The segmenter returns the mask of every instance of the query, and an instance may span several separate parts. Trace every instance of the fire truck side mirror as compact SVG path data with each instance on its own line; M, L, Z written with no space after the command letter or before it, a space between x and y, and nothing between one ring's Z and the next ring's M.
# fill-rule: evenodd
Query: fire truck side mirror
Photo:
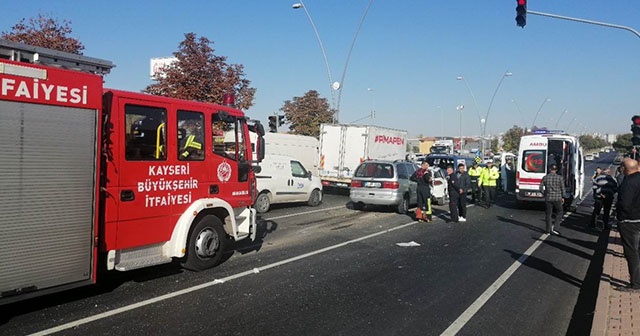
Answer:
M253 120L254 124L249 125L249 130L256 133L260 137L265 135L265 131L263 125L257 120Z
M264 159L265 155L265 141L263 136L259 136L257 140L258 144L258 148L256 149L257 157L257 161L260 162Z

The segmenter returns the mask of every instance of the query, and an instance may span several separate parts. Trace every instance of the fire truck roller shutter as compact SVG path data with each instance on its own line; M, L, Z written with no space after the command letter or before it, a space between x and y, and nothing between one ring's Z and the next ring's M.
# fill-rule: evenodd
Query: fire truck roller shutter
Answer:
M0 258L0 292L11 291L20 288L41 289L74 282L91 281L92 273L95 201L97 148L96 139L97 111L74 108L0 101L0 177Z

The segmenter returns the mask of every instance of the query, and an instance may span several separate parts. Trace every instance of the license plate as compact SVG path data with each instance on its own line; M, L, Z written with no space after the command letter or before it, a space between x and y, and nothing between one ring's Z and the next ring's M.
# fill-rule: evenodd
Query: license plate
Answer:
M364 185L365 187L372 188L378 188L382 185L381 184L380 182L365 182Z
M540 192L524 192L525 196L532 197L539 197L539 198L543 197L543 194Z

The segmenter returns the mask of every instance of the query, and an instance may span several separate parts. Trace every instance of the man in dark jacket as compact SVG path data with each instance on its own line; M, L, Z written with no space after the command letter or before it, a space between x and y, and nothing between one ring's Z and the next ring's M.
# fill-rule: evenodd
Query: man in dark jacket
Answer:
M467 172L464 164L460 163L458 166L458 170L456 173L458 180L460 190L460 194L459 201L457 204L458 208L459 222L466 222L467 213L466 208L467 196L467 192L471 186L471 179Z
M602 218L604 227L609 227L609 220L614 197L617 191L618 185L615 179L610 174L610 170L607 168L600 173L593 181L594 210L593 211L590 225L591 229L596 227L597 219L603 209L604 212Z
M564 180L562 176L557 174L558 166L553 164L549 167L548 174L543 177L540 186L540 191L544 194L546 210L546 233L548 234L561 235L557 230L558 229L563 216L563 211L564 195L566 194ZM553 213L555 213L555 221L553 227L551 223Z
M458 211L458 204L460 203L461 195L460 191L461 191L460 181L457 174L454 173L454 168L451 166L447 166L447 175L446 177L448 186L449 202L450 217L452 222L458 223L460 219Z
M618 190L617 215L619 232L622 242L625 257L627 261L630 277L630 285L625 287L618 287L617 290L626 291L640 292L640 257L639 253L640 235L640 173L638 169L638 161L628 158L623 161L625 178Z

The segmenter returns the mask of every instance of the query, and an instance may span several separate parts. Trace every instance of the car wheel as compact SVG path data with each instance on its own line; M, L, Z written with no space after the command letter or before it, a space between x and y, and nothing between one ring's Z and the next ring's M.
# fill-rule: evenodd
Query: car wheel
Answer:
M269 194L268 192L264 192L259 194L255 201L254 206L257 212L260 213L264 213L268 211L269 211L270 205L270 199Z
M318 206L321 202L322 200L322 194L319 189L314 189L316 190L313 190L310 196L308 201L308 205L314 207Z
M405 195L400 203L397 205L396 212L400 214L405 214L408 212L409 202L408 197Z
M354 210L363 210L365 205L363 203L359 202L350 202L350 208ZM349 208L349 205L348 206Z

